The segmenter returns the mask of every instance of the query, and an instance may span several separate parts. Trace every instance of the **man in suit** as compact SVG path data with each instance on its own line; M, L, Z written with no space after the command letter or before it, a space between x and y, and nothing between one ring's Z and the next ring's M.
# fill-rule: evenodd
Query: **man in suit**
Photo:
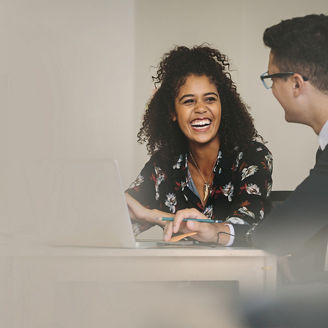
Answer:
M278 206L262 221L253 234L252 238L255 246L281 256L289 256L289 266L292 272L294 283L280 290L276 298L264 306L258 308L249 317L250 327L328 327L328 287L327 273L324 269L325 255L327 249L328 215L328 79L328 15L309 15L286 20L266 29L263 36L264 44L270 48L268 71L260 76L266 88L270 89L285 111L285 121L309 125L318 136L319 146L316 156L316 162L308 177L302 182L282 205Z
M328 15L308 15L303 17L292 18L266 29L263 36L264 43L271 49L269 57L268 71L261 76L264 86L272 89L273 94L284 109L286 121L304 124L310 126L319 137L319 148L317 152L315 165L308 176L282 205L276 208L256 229L253 240L255 245L278 255L287 255L297 252L310 242L311 245L315 244L318 236L323 246L328 247L323 232L328 225L328 87Z

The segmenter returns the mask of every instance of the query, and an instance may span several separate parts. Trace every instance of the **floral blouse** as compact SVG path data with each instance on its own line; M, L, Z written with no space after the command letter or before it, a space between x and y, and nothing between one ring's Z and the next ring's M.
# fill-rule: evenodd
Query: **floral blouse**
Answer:
M166 212L175 213L179 210L187 208L196 208L209 218L226 222L232 224L235 232L235 242L246 238L264 217L266 206L266 200L272 189L272 155L265 145L253 140L246 151L241 151L237 146L231 155L221 148L218 153L217 160L213 170L215 174L211 191L204 207L198 195L189 188L191 176L188 169L187 154L180 154L173 164L163 163L159 152L155 153L146 164L136 179L126 191L147 208L157 209ZM148 229L151 225L133 222L135 235Z

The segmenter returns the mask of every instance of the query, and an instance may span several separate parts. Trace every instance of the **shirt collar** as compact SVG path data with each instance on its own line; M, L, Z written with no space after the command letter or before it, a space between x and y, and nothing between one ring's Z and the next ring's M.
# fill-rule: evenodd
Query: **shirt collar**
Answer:
M188 167L188 153L184 153L186 154L181 154L177 157L177 161L174 163L173 168L174 169L178 170L183 169L187 169ZM216 172L219 164L222 158L222 153L220 149L217 156L217 159L213 169L214 169L214 172Z
M320 132L318 138L319 136L319 143L321 150L324 150L326 146L328 143L328 121L326 121L326 122L322 128Z

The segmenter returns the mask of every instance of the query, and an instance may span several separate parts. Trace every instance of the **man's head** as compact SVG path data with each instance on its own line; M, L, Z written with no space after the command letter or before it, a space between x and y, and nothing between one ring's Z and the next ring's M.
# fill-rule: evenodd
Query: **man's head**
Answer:
M328 16L324 15L306 15L308 16L294 18L283 21L276 25L267 28L264 33L263 38L265 45L271 48L272 59L272 63L278 68L280 72L296 72L308 78L311 84L316 88L322 92L328 94Z
M306 15L308 16L294 18L282 21L278 24L266 29L263 36L264 43L271 49L268 68L268 72L263 74L261 78L267 88L271 85L273 94L281 104L285 111L285 117L287 121L309 125L318 133L328 116L328 16L324 15Z

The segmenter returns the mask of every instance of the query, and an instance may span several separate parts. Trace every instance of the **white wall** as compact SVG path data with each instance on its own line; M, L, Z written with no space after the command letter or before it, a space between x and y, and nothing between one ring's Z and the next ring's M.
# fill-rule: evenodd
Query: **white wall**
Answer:
M271 1L267 0L236 0L230 1L204 0L169 0L165 1L157 0L136 0L136 103L139 115L138 128L140 123L145 104L152 91L151 75L156 71L150 66L155 66L159 63L161 56L175 45L183 45L192 46L207 42L229 56L234 70L232 76L244 101L251 107L251 113L254 118L257 129L268 142L268 146L274 157L274 189L294 189L301 180L307 175L309 170L313 165L317 142L316 136L310 128L303 126L285 123L284 112L269 90L264 89L258 75L267 70L267 63L269 50L263 45L262 36L265 28L279 22L283 19L313 13L328 13L328 2L324 0L303 1L295 0L286 1L282 0ZM138 150L136 154L136 173L146 160L145 146L136 146Z
M310 2L292 0L288 1L236 0L230 2L213 0L182 0L178 1L142 0L58 0L0 0L0 232L4 233L29 231L47 214L45 178L40 162L63 158L94 158L115 157L120 161L125 187L134 178L147 159L145 146L136 144L136 137L145 105L152 90L151 76L162 55L176 45L193 45L208 42L230 56L233 68L233 77L243 98L250 106L259 132L263 135L274 155L274 189L292 189L304 178L313 164L317 142L316 137L308 127L285 123L282 109L270 92L264 89L259 80L259 75L267 69L268 50L262 45L262 35L264 28L289 17L311 13L328 12L327 0L314 0Z
M133 95L134 91L134 0L119 1L93 0L58 0L54 1L34 0L0 0L0 106L0 143L1 147L0 180L0 233L18 233L23 234L36 228L47 214L47 204L49 192L49 172L44 172L44 162L65 158L117 158L121 165L125 184L133 178L132 152L134 141Z

